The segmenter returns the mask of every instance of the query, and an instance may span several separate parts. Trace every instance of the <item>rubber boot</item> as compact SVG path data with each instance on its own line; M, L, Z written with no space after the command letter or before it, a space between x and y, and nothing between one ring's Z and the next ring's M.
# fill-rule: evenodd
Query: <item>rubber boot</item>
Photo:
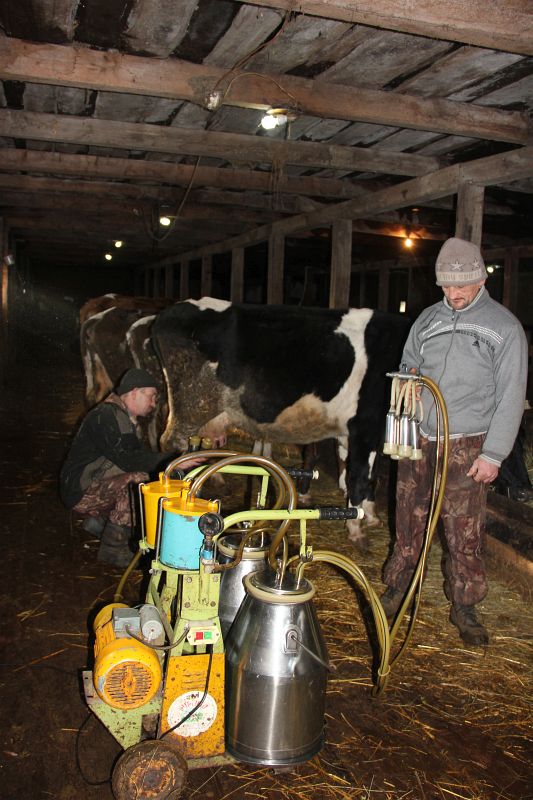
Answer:
M107 521L102 532L101 541L97 557L99 561L107 563L117 567L124 568L129 564L133 557L133 554L129 547L130 531L130 527L115 524L109 521Z
M82 529L88 533L100 539L105 525L105 520L101 517L87 516L84 520L82 524Z
M474 606L464 606L452 605L450 613L450 620L458 629L463 642L470 645L487 645L489 641L489 636L487 630L479 621L476 616Z
M380 600L387 618L389 622L393 620L400 606L404 596L404 592L393 587L388 587L382 595L381 594Z

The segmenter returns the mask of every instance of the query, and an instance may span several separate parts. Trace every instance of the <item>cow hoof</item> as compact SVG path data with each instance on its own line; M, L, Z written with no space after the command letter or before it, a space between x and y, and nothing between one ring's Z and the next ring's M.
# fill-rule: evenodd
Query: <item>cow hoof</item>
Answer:
M366 527L371 528L379 527L383 524L379 517L375 516L376 517L370 517L372 518L367 517L364 519L365 525Z

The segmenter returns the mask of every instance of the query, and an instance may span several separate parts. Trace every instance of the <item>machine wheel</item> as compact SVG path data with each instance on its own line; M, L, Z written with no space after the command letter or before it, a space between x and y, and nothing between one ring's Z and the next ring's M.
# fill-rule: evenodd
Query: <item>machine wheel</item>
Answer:
M112 790L116 800L177 800L186 783L188 770L187 764L183 756L176 747L166 741L156 740L145 740L128 748L119 758L114 767L112 778Z

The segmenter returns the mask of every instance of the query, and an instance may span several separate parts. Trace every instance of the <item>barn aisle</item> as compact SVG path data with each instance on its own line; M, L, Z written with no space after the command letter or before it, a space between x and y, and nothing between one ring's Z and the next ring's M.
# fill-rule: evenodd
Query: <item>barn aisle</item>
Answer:
M327 566L317 565L309 572L318 589L317 607L335 670L328 683L326 745L318 756L290 774L241 765L192 772L184 797L308 800L359 798L366 800L448 800L525 800L533 797L530 777L533 754L531 725L533 610L524 589L493 574L490 593L481 611L492 636L488 649L464 649L447 620L448 608L441 587L439 545L433 547L420 618L410 649L393 674L388 692L380 699L370 697L370 652L355 594L343 578ZM78 522L58 503L56 475L72 431L82 410L83 384L79 359L71 340L33 339L20 342L1 396L0 428L3 442L0 485L1 523L4 562L0 620L1 664L1 796L9 799L108 800L112 795L108 780L112 763L120 751L113 739L87 711L80 692L80 671L89 663L89 618L94 608L111 599L120 574L96 562L96 542L82 532ZM316 545L342 551L356 560L377 587L390 539L385 524L373 532L370 551L362 556L347 542L341 524L325 522L310 529ZM314 493L318 504L339 502L333 478L325 471ZM140 574L127 585L127 602L140 600Z

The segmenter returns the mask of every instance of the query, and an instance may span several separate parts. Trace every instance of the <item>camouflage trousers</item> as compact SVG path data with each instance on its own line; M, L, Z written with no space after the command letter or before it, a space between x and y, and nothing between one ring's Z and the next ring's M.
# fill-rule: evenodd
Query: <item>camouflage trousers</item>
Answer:
M466 475L475 459L481 452L484 436L472 436L450 440L448 475L441 516L446 548L443 566L446 596L456 605L474 605L482 600L488 591L482 551L487 491L488 485L476 482ZM419 461L403 459L398 463L398 476L396 496L396 538L393 551L384 569L384 580L387 585L405 591L415 568L420 554L427 521L435 457L435 443L422 438L421 443L423 458Z
M150 480L148 474L140 471L120 474L110 478L93 481L79 502L74 506L73 510L85 516L102 517L117 525L131 526L133 521L133 504L129 486Z

